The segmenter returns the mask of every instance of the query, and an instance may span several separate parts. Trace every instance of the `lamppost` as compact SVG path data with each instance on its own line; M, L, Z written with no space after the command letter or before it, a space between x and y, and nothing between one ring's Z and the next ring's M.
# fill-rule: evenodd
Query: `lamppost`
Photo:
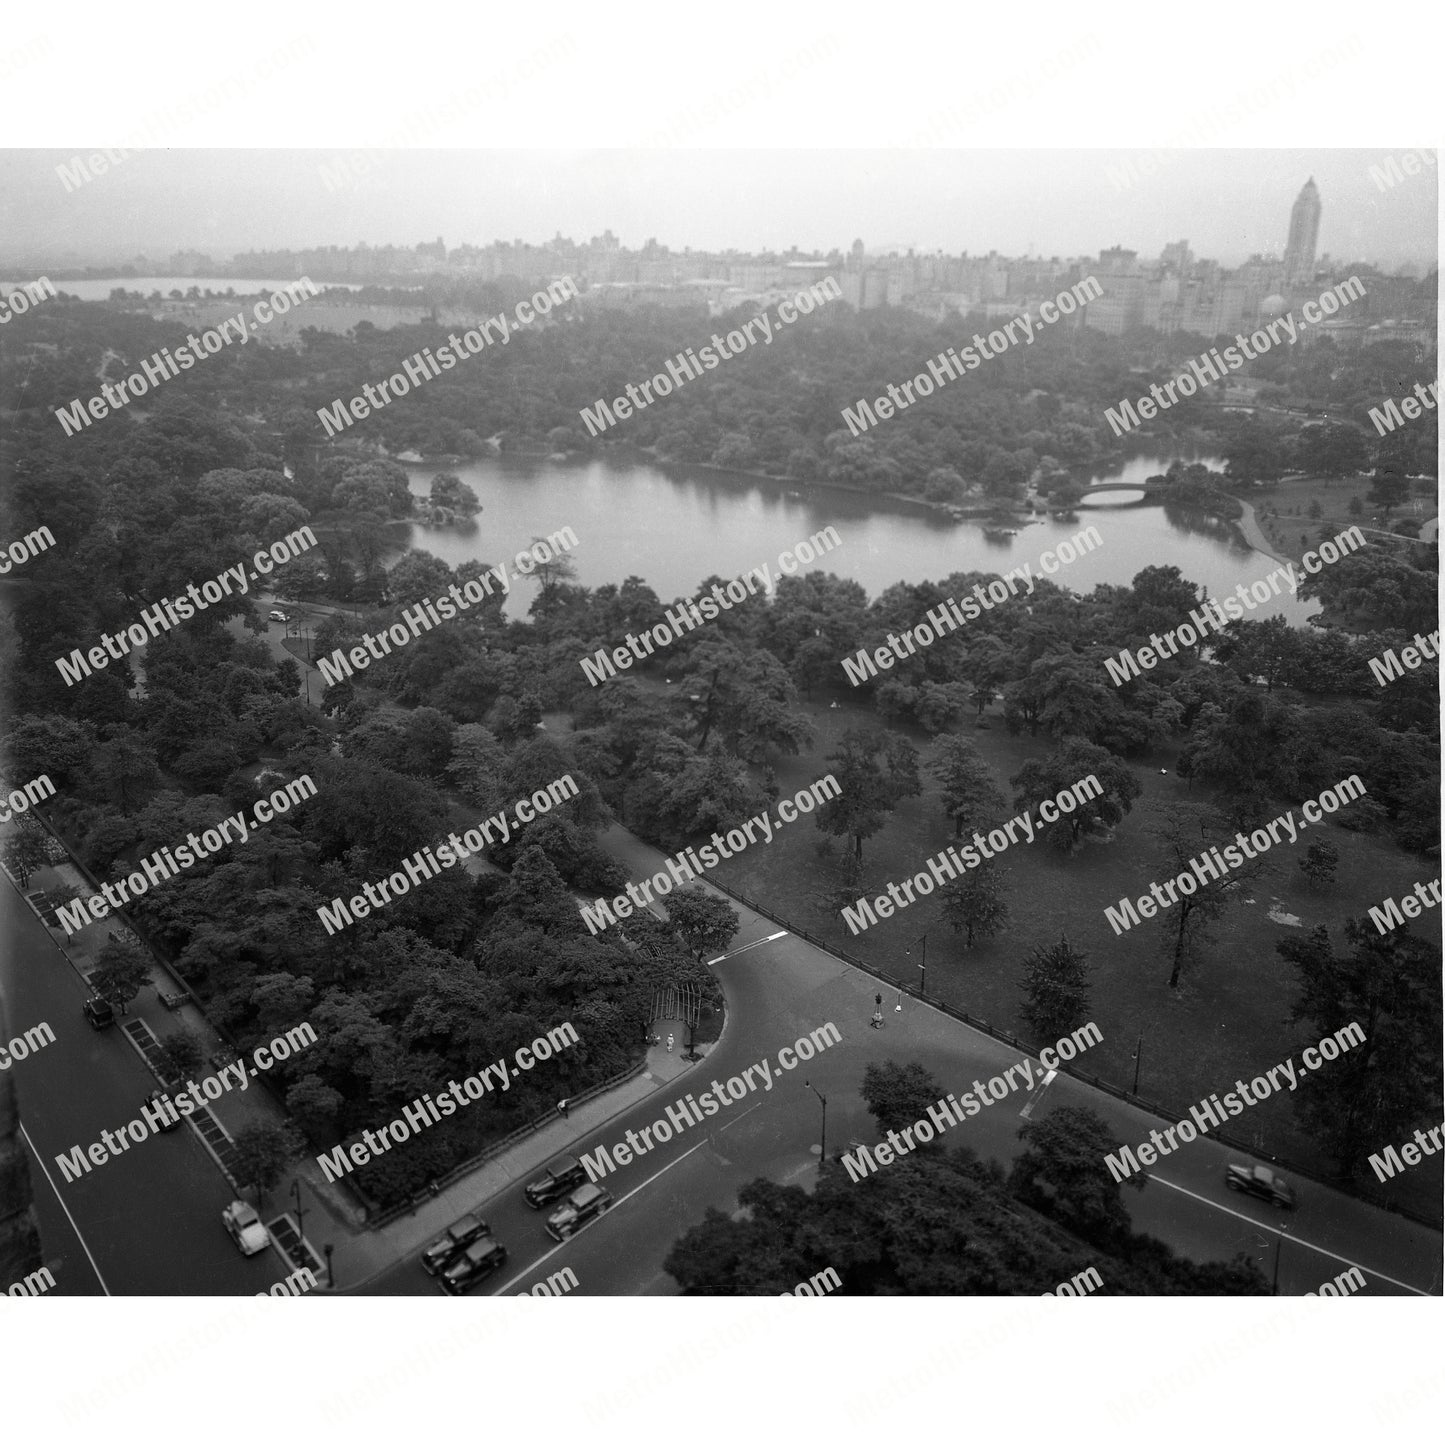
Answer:
M1278 1296L1278 1280L1283 1239L1287 1230L1287 1226L1281 1226L1278 1232L1272 1284L1272 1295Z
M1142 1033L1138 1039L1134 1057L1135 1069L1132 1093L1137 1098L1139 1088L1140 1068L1142 1056Z
M290 1189L295 1201L297 1221L297 1231L304 1243L304 1212L301 1205L300 1184L300 1178L295 1178Z
M810 1089L819 1099L822 1106L822 1124L820 1138L820 1173L826 1160L826 1097L805 1079L804 1083L805 1087Z
M926 954L927 936L926 932L913 940L912 943L922 943L922 960L919 965L921 972L920 995L926 997ZM911 957L911 945L905 949L905 957Z
M328 1288L334 1288L334 1275L333 1262L334 1244L328 1243L323 1246L326 1259L327 1275L327 1282Z

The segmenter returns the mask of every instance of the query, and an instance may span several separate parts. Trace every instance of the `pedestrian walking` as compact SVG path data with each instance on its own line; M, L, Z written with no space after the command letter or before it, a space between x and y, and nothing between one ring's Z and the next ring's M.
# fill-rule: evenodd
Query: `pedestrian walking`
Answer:
M667 1040L667 1051L670 1053L673 1049L674 1041L674 1037L672 1033L669 1033Z
M558 1109L562 1117L566 1119L568 1115L569 1101L565 1098L559 1101Z

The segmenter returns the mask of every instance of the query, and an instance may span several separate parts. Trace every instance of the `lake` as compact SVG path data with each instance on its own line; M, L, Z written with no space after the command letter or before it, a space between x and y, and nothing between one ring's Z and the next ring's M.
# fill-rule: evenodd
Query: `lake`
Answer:
M274 280L178 277L160 277L112 278L93 278L51 282L57 291L85 301L102 301L108 299L112 290L120 288L149 297L152 291L159 291L163 297L168 297L171 290L178 290L184 295L193 286L224 296L229 287L237 296L273 293L290 282ZM17 280L0 280L0 291L8 291L17 287L31 284L37 277L32 276ZM352 291L361 289L359 285L330 282L317 282L318 290L330 288Z
M1039 519L1008 538L987 538L978 522L954 522L917 503L887 500L820 485L807 487L709 468L663 465L645 458L566 460L497 456L454 466L407 465L413 494L425 495L436 472L453 471L476 493L484 509L470 528L435 528L411 522L407 542L455 566L464 561L509 559L532 540L570 526L580 541L571 553L580 583L592 587L640 575L664 601L696 592L703 578L715 574L730 579L765 561L775 568L779 552L832 525L844 541L814 565L860 582L872 598L897 581L939 580L953 571L1001 571L1028 561L1089 525L1098 526L1105 544L1057 573L1058 582L1083 593L1100 583L1127 584L1144 566L1172 564L1215 596L1268 575L1279 563L1245 546L1227 525L1205 518L1189 520L1168 516L1162 507L1119 507L1127 492L1079 509L1076 522ZM1095 481L1139 481L1165 470L1171 458L1136 457ZM1254 616L1282 615L1297 626L1320 608L1283 595L1260 607ZM522 618L536 593L535 582L517 582L507 612ZM1185 456L1219 468L1222 459L1205 454Z

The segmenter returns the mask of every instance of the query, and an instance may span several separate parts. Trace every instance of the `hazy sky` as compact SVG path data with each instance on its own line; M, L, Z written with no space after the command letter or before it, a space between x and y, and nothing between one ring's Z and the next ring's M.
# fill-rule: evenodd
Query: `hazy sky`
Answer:
M0 151L4 263L123 260L141 251L158 260L181 248L205 250L218 259L248 248L358 243L410 245L442 236L448 245L504 239L544 240L559 232L581 241L609 228L630 247L653 237L675 249L846 248L860 236L871 251L892 248L1085 256L1117 243L1152 257L1165 243L1186 238L1196 254L1234 264L1254 252L1282 252L1292 203L1306 177L1314 175L1324 203L1319 248L1340 260L1431 261L1436 253L1437 172L1432 168L1383 193L1368 173L1395 150L1169 150L1150 175L1123 189L1109 173L1144 153L1124 150L398 150L365 153L372 172L361 182L329 189L321 171L360 154L344 150L144 150L68 193L55 170L79 151Z

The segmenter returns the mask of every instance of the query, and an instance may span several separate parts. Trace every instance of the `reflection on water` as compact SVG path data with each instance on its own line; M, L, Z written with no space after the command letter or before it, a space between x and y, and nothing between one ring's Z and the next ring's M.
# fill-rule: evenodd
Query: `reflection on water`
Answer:
M1227 523L1159 507L1082 507L1069 521L1041 517L1021 526L1014 536L986 536L978 522L954 522L917 503L872 499L841 489L771 481L710 468L664 465L620 456L572 461L498 456L455 466L409 465L413 493L425 495L436 472L452 470L476 492L484 507L475 530L408 524L405 544L427 550L453 566L470 559L494 562L567 525L580 539L572 554L579 582L592 587L638 575L665 600L696 592L706 576L732 577L767 562L776 574L778 553L832 524L844 542L814 565L858 581L872 598L897 581L939 580L951 573L973 570L996 572L1031 562L1037 575L1039 555L1087 526L1097 526L1105 543L1058 573L1060 583L1082 593L1101 583L1126 584L1145 566L1172 564L1214 596L1265 576L1278 564L1246 547ZM1166 469L1169 459L1136 457L1104 479L1139 482ZM1297 625L1318 608L1285 595L1260 608L1256 617L1280 613ZM515 583L508 614L523 617L535 594L535 582ZM1186 457L1219 466L1218 457Z

